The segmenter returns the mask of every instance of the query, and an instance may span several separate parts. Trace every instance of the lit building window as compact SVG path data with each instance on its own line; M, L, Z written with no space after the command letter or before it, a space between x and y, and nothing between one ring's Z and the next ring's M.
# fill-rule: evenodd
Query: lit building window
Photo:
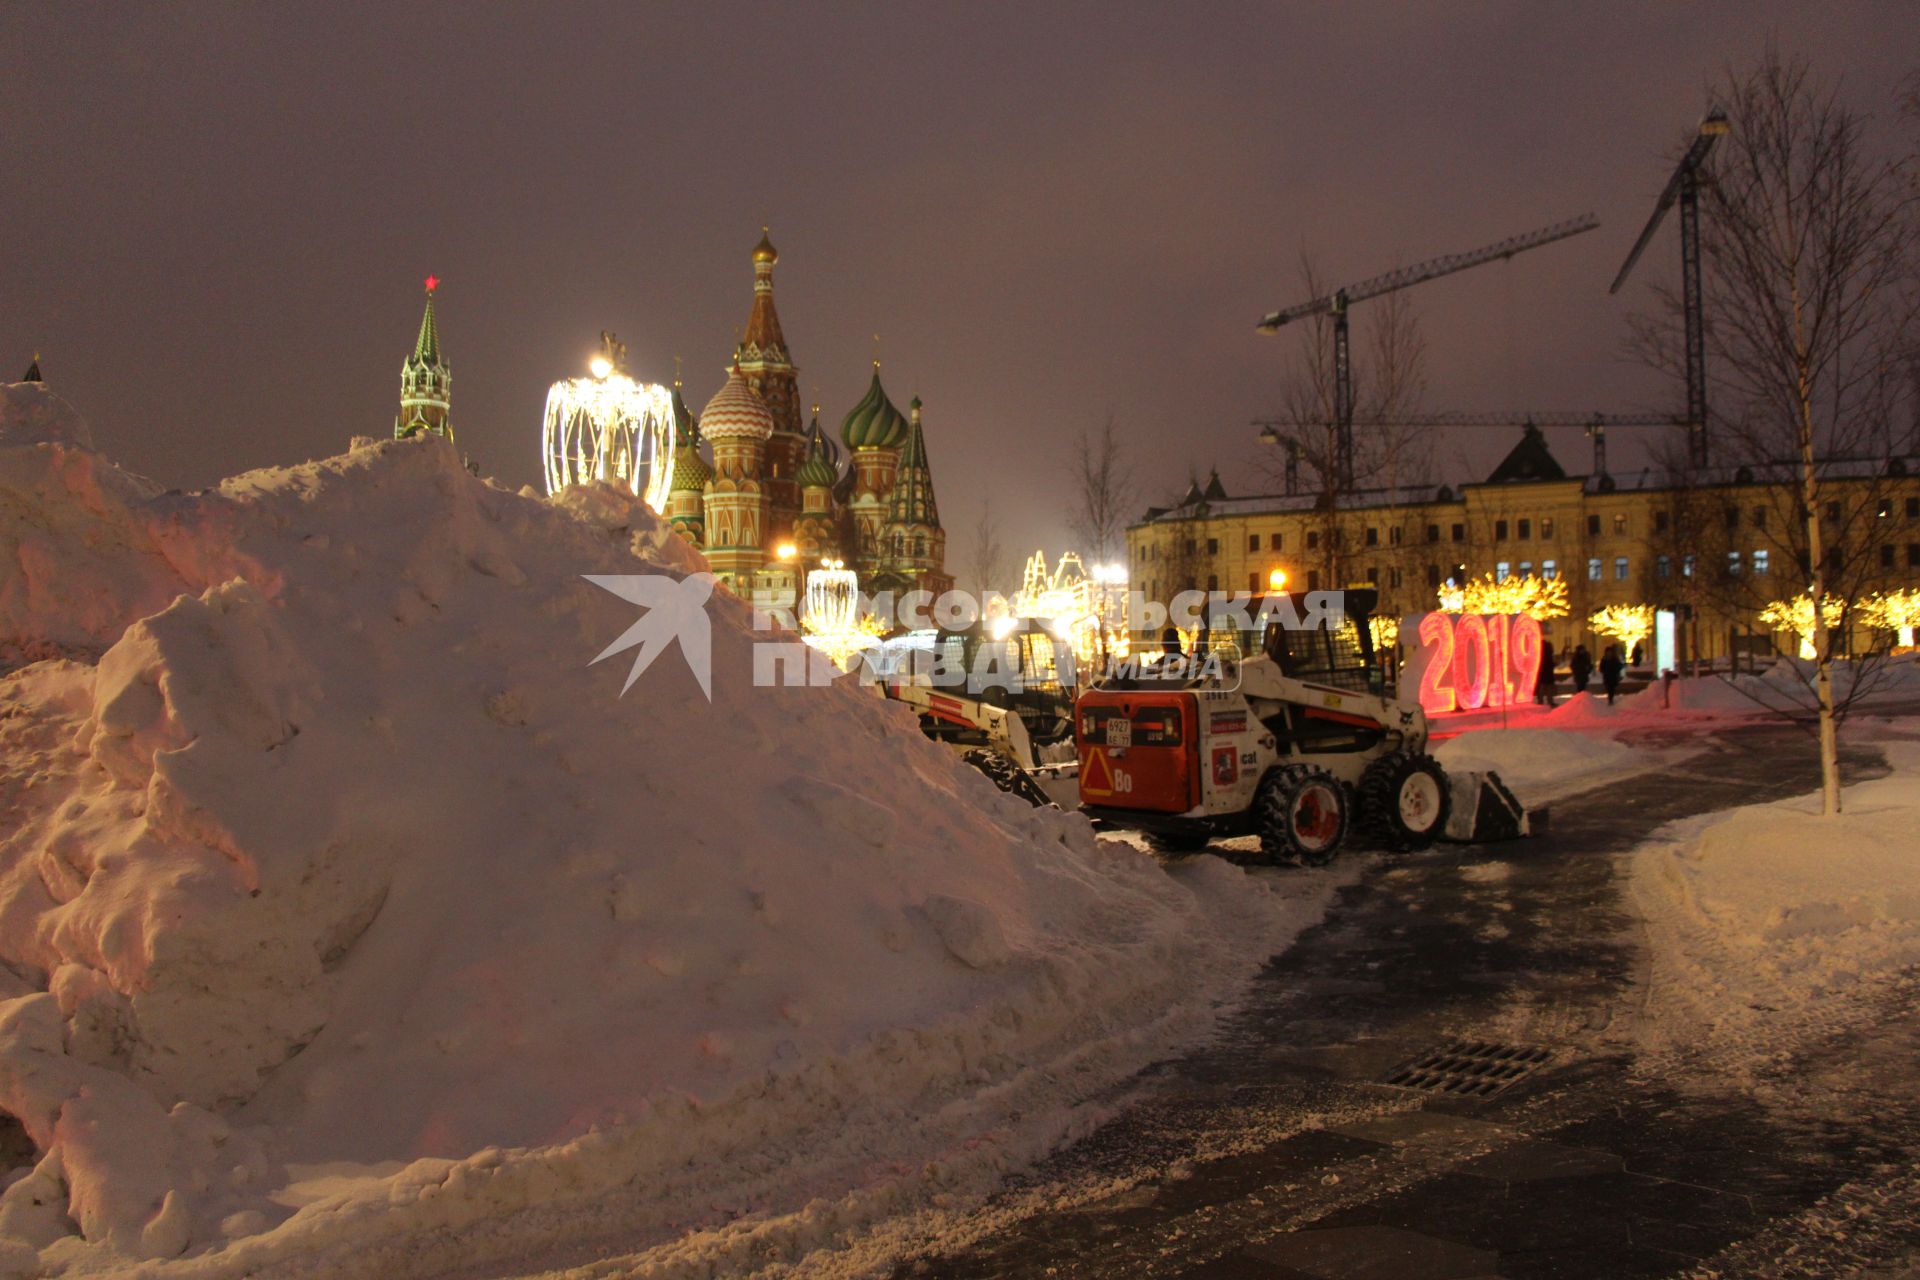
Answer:
M1519 565L1519 572L1522 577L1533 574L1533 563L1529 561L1522 561Z
M1730 576L1740 576L1742 569L1742 554L1735 549L1727 553L1727 571Z
M1505 582L1511 573L1511 569L1510 562L1501 561L1496 563L1496 582Z
M1546 518L1542 518L1540 522L1540 536L1542 540L1551 539L1554 535L1554 519L1550 517Z
M1598 558L1590 558L1587 563L1587 575L1589 581L1601 581L1603 575L1602 560Z
M1542 562L1542 577L1549 581L1557 579L1557 561L1549 559ZM1543 530L1546 526L1543 522Z
M1629 576L1629 559L1625 557L1617 557L1614 562L1614 576L1616 580L1621 581L1627 580Z
M1628 530L1628 522L1626 514L1616 514L1613 519L1613 533L1617 536L1624 536Z
M1752 552L1752 573L1757 576L1764 576L1769 572L1770 551L1763 549Z
M1695 565L1695 556L1690 554L1683 557L1682 566L1682 576L1689 577L1693 576Z
M1655 568L1655 578L1665 579L1671 577L1671 557L1662 553L1656 557Z

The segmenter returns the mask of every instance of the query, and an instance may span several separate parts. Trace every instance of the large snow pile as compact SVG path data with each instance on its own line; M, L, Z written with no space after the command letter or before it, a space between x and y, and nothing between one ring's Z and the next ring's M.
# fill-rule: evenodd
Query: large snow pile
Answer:
M1876 998L1920 960L1920 766L1920 746L1908 736L1882 742L1891 776L1845 788L1841 815L1821 817L1818 794L1687 820L1664 829L1635 856L1632 885L1635 898L1647 921L1652 966L1649 981L1649 1035L1673 1051L1691 1051L1709 1041L1726 1068L1752 1067L1781 1050L1804 1025L1832 1028L1845 1024L1849 1009Z
M917 732L907 711L853 687L755 688L751 614L723 591L711 598L712 703L675 650L659 657L623 698L629 656L588 664L641 613L581 575L684 575L702 562L640 504L610 488L576 490L562 506L469 477L445 441L363 443L341 458L239 476L198 495L160 494L74 441L0 445L0 641L65 648L0 683L0 1101L38 1153L0 1195L0 1273L92 1271L148 1260L141 1275L383 1276L449 1271L594 1240L653 1243L744 1214L807 1216L825 1239L886 1196L912 1197L1038 1152L1090 1094L1206 1027L1226 995L1319 905L1280 902L1264 883L1208 858L1174 871L1093 838L1083 819L1010 801Z
M1631 747L1604 736L1551 728L1468 729L1437 745L1432 753L1445 769L1456 772L1495 771L1524 804L1532 807L1654 767L1658 758L1643 748Z

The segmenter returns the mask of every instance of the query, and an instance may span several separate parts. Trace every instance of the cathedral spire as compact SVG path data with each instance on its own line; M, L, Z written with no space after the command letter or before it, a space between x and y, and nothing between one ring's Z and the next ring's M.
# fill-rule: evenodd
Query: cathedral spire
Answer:
M917 525L937 529L940 525L921 421L921 403L917 395L910 403L909 427L905 442L900 448L898 468L889 503L888 525Z
M20 380L25 383L40 383L44 381L38 362L40 354L36 351L26 371Z
M449 418L451 370L442 357L433 302L439 279L431 274L425 280L426 302L414 353L403 362L400 412L396 419L394 433L396 439L404 439L427 431L453 439Z

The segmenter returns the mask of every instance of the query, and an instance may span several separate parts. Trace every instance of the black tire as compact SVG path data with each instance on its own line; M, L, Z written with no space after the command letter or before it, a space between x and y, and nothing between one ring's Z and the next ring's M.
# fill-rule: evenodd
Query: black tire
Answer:
M1329 771L1312 766L1294 765L1275 770L1263 780L1254 801L1263 854L1271 861L1318 866L1330 861L1338 852L1348 832L1350 811L1346 789Z
M1053 800L1030 774L1010 759L985 749L974 748L962 752L963 761L983 774L1000 790L1024 800L1036 808L1053 806Z
M1451 788L1443 769L1430 755L1396 750L1375 760L1364 773L1358 788L1357 822L1368 843L1395 852L1412 852L1428 848L1445 830L1450 811Z
M1192 831L1174 832L1154 831L1145 834L1150 846L1157 851L1165 853L1194 853L1206 848L1211 838L1209 833L1204 831Z

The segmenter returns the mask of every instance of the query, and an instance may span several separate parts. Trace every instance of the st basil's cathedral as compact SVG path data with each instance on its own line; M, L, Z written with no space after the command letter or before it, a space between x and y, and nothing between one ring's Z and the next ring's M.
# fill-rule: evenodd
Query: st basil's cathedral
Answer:
M954 584L944 565L945 537L939 521L918 397L902 415L882 386L877 360L868 391L841 422L838 444L821 428L817 404L803 427L797 375L775 307L772 276L779 255L765 234L753 250L754 296L746 328L724 382L695 420L674 387L678 442L666 514L681 535L704 552L714 574L744 598L761 607L795 607L808 570L836 560L857 571L864 592L946 591Z

